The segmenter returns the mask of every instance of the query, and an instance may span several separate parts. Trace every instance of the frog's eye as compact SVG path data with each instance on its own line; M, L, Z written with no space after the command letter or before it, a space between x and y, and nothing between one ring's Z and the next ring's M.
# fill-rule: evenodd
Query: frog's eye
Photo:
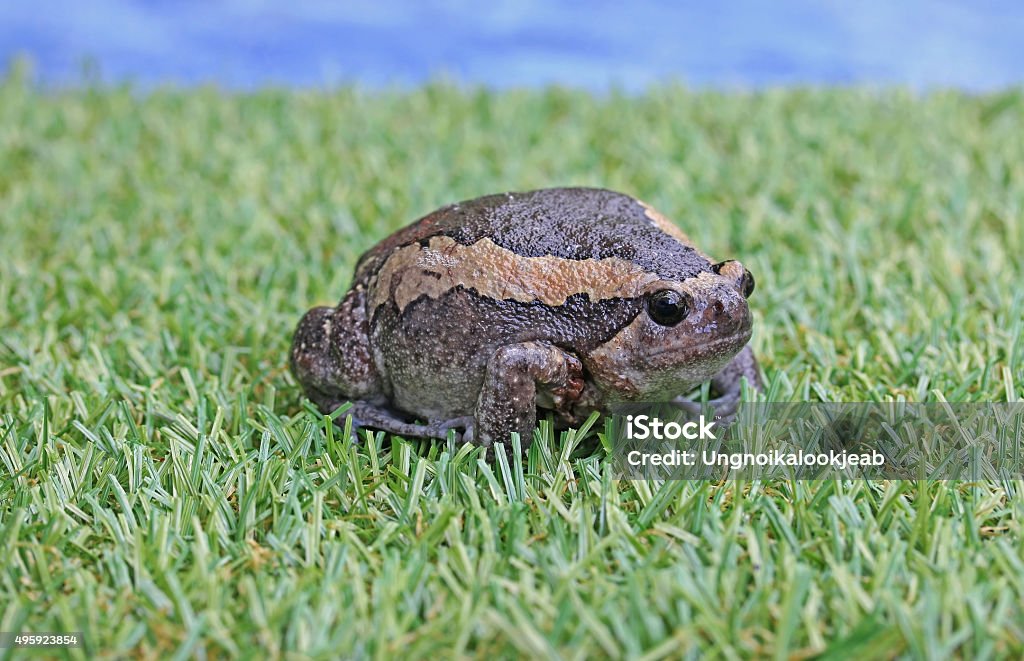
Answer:
M744 269L744 272L741 278L740 285L740 290L745 298L749 298L755 288L755 279L749 270Z
M647 311L652 320L663 326L674 326L686 317L690 309L690 303L687 296L674 290L660 290L650 295L647 299Z

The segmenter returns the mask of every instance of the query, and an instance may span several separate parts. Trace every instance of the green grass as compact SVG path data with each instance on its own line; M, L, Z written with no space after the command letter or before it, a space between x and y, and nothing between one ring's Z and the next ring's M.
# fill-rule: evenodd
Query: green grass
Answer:
M710 255L741 258L757 277L755 338L773 399L1006 401L1024 395L1024 95L797 89L744 95L660 88L638 97L597 97L561 90L491 93L436 84L405 93L179 90L85 89L41 94L16 74L0 84L0 409L0 630L78 630L88 646L60 653L73 658L262 656L269 658L508 656L593 658L876 656L1010 658L1024 654L1024 484L873 482L650 483L617 481L601 445L541 430L526 462L486 464L476 449L378 439L360 448L306 407L285 365L291 330L305 308L341 298L358 255L386 234L441 204L497 191L560 185L599 185L635 194L677 221Z

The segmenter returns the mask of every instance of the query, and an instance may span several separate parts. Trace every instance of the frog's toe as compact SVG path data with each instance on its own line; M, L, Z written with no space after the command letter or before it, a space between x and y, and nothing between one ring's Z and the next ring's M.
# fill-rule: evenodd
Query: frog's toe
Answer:
M738 392L734 394L731 393L727 395L713 400L709 400L709 404L712 408L716 417L725 420L730 420L735 416L742 398Z
M357 447L362 445L362 441L360 438L359 433L361 426L357 424L357 420L353 420L353 422L349 434L349 439L352 445Z
M448 431L453 430L456 432L456 440L465 443L471 443L473 439L474 416L463 416L436 423L430 426L436 429L438 438L447 438Z

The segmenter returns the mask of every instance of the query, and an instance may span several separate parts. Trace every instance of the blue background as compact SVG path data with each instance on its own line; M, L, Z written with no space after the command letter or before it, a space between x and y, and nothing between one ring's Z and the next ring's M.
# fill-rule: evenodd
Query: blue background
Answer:
M557 83L600 91L612 85L635 91L662 80L678 80L695 86L756 87L779 84L898 84L918 88L953 86L970 90L986 90L1021 83L1024 75L1024 2L869 1L853 2L754 1L690 3L662 0L639 2L601 0L548 2L536 0L493 2L329 2L322 0L289 2L169 0L62 0L35 2L0 0L0 64L21 53L34 61L36 77L47 85L82 82L90 58L95 77L112 82L128 80L141 84L213 82L228 87L247 88L268 83L319 87L353 80L369 86L416 83L440 75L459 81L501 87Z

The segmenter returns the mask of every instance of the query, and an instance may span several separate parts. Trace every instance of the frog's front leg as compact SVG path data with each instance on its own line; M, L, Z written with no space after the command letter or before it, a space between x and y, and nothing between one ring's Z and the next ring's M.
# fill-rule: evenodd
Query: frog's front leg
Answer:
M579 397L584 385L582 365L575 356L546 342L532 341L500 347L488 362L484 381L476 407L476 425L474 443L488 447L497 442L509 444L511 432L519 432L524 449L529 447L536 422L536 411L539 398L556 409L566 406Z
M715 415L728 418L734 415L741 400L742 388L742 379L746 378L750 386L757 391L763 390L763 385L758 364L751 347L745 347L719 372L710 381L711 391L718 396L708 402L714 410ZM678 406L693 413L699 413L701 406L699 402L694 402L681 396L672 401Z

